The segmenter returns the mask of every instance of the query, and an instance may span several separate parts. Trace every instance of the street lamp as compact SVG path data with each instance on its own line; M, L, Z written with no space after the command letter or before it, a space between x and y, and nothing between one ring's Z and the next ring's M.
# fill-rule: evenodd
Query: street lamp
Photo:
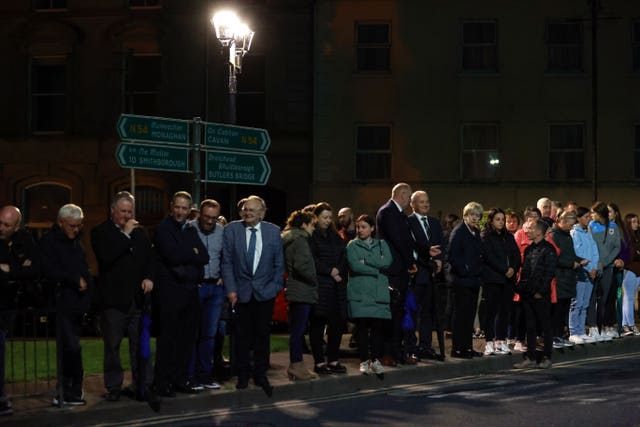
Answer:
M228 106L229 110L228 121L231 125L236 123L236 105L237 83L237 75L241 72L243 56L250 50L254 34L245 23L241 22L235 12L225 10L217 12L212 18L211 22L215 29L216 36L223 48L228 65Z

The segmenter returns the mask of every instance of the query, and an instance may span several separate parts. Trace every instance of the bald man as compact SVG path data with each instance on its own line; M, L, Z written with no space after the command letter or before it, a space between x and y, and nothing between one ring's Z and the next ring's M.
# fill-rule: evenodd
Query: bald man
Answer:
M10 311L16 308L15 303L18 289L23 288L31 281L37 279L37 271L35 259L35 244L29 233L20 227L22 216L20 211L17 207L9 205L0 209L0 415L9 415L13 413L11 403L6 395L4 390L5 368L5 346L7 333L11 328L13 316Z

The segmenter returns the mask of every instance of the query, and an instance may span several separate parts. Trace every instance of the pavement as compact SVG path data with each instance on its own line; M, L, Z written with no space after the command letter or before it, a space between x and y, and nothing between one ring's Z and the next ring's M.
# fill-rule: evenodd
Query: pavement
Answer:
M384 388L404 384L414 384L459 377L480 375L509 370L522 358L521 354L482 357L471 359L455 359L449 357L451 339L446 339L446 361L424 361L414 365L400 365L396 367L387 367L383 380L374 375L361 375L358 369L359 361L356 352L348 347L349 336L345 334L341 348L341 363L347 367L347 373L326 376L310 381L290 381L285 373L289 364L288 352L271 353L271 368L267 374L274 389L273 398L268 398L263 391L252 384L245 390L235 390L235 378L222 384L221 390L206 390L196 395L178 394L176 398L163 398L161 412L153 412L145 402L139 402L123 397L117 402L108 402L102 398L104 391L101 375L91 375L84 379L86 406L57 408L51 405L54 382L50 383L51 391L28 397L12 396L14 415L0 418L0 425L39 426L56 425L125 425L143 421L152 425L162 423L163 417L172 416L173 421L197 412L244 408L260 405L274 404L280 401L315 399ZM552 361L556 362L640 352L640 337L626 337L604 343L579 345L554 351ZM474 339L475 351L483 351L485 340ZM311 355L304 355L307 367L313 367ZM21 393L22 388L17 386L16 393Z

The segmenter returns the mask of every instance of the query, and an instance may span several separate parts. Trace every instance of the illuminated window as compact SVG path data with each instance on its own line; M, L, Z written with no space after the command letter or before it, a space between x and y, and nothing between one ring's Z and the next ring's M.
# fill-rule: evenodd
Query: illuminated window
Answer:
M467 123L462 125L461 130L461 173L462 179L469 180L477 179L486 180L494 180L498 178L500 169L499 142L499 128L497 123Z

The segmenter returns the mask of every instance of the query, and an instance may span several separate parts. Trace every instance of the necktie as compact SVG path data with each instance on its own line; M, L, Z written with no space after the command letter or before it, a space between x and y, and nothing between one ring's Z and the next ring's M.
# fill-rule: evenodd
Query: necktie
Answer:
M251 234L248 247L247 254L247 262L252 273L253 274L254 259L255 255L256 245L256 239L257 241L256 232L257 230L253 227L251 227L250 230Z
M430 240L429 226L428 221L426 217L423 217L421 218L426 235L428 240Z

